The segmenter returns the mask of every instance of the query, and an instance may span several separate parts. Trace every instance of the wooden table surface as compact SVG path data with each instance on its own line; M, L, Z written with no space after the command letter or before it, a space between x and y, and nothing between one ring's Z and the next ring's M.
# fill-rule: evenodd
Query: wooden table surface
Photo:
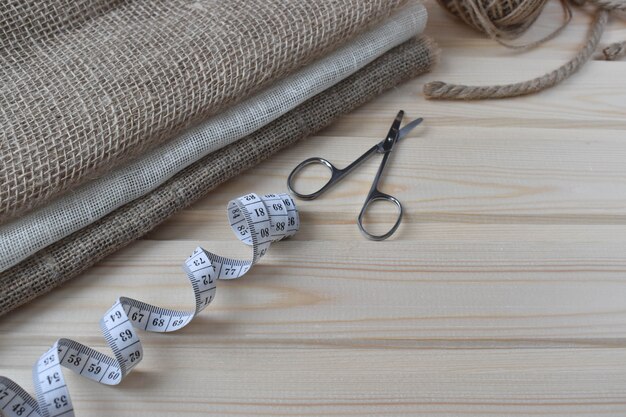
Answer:
M555 67L570 57L584 38L590 18L577 9L572 23L558 38L528 53L515 54L448 17L435 3L427 3L431 15L427 30L442 46L442 61L432 74L407 83L345 117L325 131L276 156L221 187L153 232L59 289L0 320L0 373L17 381L32 392L31 365L59 337L69 337L107 352L97 324L101 316L120 294L171 308L190 308L193 296L179 265L198 244L221 255L246 256L250 250L236 240L226 223L225 206L229 199L251 191L262 193L284 191L287 173L303 158L320 154L343 166L383 136L398 109L405 109L409 118L423 116L426 122L398 147L382 189L400 198L406 208L404 221L394 238L381 243L364 240L354 222L378 164L372 161L318 201L298 202L303 226L293 239L273 245L268 255L244 279L219 284L216 301L184 330L169 335L142 333L145 360L116 388L101 386L66 372L75 407L79 416L319 415L528 416L626 416L626 84L626 62L592 61L570 80L544 93L517 99L465 103L427 101L420 95L423 82L436 79L470 83L521 81ZM547 32L561 18L559 6L551 3L533 33ZM626 39L626 22L614 19L604 42ZM377 228L385 217L382 210L370 219ZM306 184L312 184L316 176L310 172Z

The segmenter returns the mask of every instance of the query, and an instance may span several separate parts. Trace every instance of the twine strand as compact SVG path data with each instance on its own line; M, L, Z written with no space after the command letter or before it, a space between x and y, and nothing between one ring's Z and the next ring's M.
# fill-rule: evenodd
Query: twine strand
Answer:
M492 14L480 0L461 0L470 12L464 20L469 24L487 33L490 37L505 47L512 49L530 49L557 36L567 25L571 20L572 15L571 10L566 0L560 1L563 8L564 18L562 24L548 35L538 40L523 44L512 44L504 39L515 39L525 32L528 28L539 16L547 0L537 0L537 4L529 1L531 7L521 7L511 8L511 13L501 16L506 11L503 9L499 9L496 14L497 18L494 23L489 17ZM457 9L461 10L461 5L455 5ZM453 0L457 2L460 0Z
M613 61L621 58L622 57L626 56L626 41L621 42L616 42L611 44L604 48L602 52L605 60L609 61Z
M525 95L541 91L559 83L580 69L590 58L597 48L608 21L610 11L626 10L626 0L588 0L598 7L585 44L571 60L558 68L546 74L527 81L509 84L486 86L472 86L447 83L440 81L428 82L423 88L424 95L429 99L479 100L483 99L504 98ZM485 33L505 46L517 49L528 49L556 36L569 21L567 11L564 24L543 39L524 45L511 46L508 42L503 42L502 38L518 37L535 20L546 2L535 3L534 0L525 0L512 4L510 0L500 0L504 5L497 11L505 11L509 16L499 16L486 8L479 0L439 0L443 6L469 24ZM626 55L626 41L611 44L602 51L606 60L614 60ZM511 27L497 25L510 16L523 16L527 21L517 22ZM524 13L518 13L516 9L521 9ZM531 5L534 10L527 10ZM568 6L562 3L568 11ZM571 10L568 15L571 19ZM493 1L490 5L497 4Z

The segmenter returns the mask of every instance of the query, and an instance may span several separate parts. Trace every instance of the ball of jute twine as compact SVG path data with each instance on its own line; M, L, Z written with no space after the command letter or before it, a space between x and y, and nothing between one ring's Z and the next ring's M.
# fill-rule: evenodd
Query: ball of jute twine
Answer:
M515 44L509 41L517 38L527 31L539 16L548 0L437 0L443 7L472 27L484 33L506 47L516 49L530 49L554 37L571 21L571 11L567 0L560 0L563 7L564 17L562 24L551 33L540 39L524 44ZM569 62L542 76L523 82L503 85L481 86L471 86L447 83L439 81L427 83L423 90L426 97L430 99L460 99L469 100L513 97L537 92L553 86L567 78L585 64L595 51L608 21L609 13L616 11L626 11L626 0L587 0L587 2L596 6L596 12L585 44ZM614 60L626 55L626 42L616 42L603 49L604 59ZM582 5L585 0L574 0L575 5Z

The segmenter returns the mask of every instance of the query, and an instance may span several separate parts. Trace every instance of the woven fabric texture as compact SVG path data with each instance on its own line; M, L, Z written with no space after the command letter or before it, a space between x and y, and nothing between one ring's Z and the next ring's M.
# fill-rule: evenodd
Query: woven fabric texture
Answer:
M386 21L378 25L332 53L300 70L253 97L215 116L130 163L80 187L45 206L0 227L0 271L4 270L46 246L89 224L121 206L151 191L185 167L204 156L249 134L354 72L388 50L407 40L423 30L427 19L426 9L419 3L410 5Z
M0 7L0 202L0 220L19 215L80 183L93 178L163 142L182 130L237 102L352 38L370 25L387 16L405 0L318 0L314 2L285 0L134 0L116 1L94 0L7 0Z
M82 272L103 258L145 234L165 219L204 196L213 188L244 170L251 167L285 147L322 129L344 114L400 83L430 70L435 63L439 51L430 39L421 37L412 39L393 49L347 79L314 97L253 134L192 164L152 192L122 207L89 226L50 246L10 269L0 274L0 316L41 295Z

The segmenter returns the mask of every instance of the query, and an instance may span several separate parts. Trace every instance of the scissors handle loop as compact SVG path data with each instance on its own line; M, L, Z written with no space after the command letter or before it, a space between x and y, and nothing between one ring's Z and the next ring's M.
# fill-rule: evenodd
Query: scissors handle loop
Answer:
M288 178L287 184L289 191L301 199L307 200L311 200L315 199L343 177L344 171L337 168L328 160L320 157L312 157L303 161L293 169ZM304 194L300 193L294 189L294 183L296 175L305 167L313 164L322 165L329 169L331 173L331 175L329 179L321 188L314 192L309 194Z
M371 147L371 148L345 168L341 169L336 168L331 162L324 158L318 157L309 158L303 161L293 169L288 178L287 184L290 191L299 198L306 200L313 200L319 196L336 183L342 179L353 170L374 154L378 152L379 146L378 144ZM331 176L329 180L318 190L309 194L302 194L295 191L294 186L296 176L305 166L319 164L324 166L330 170Z
M367 238L376 241L381 241L386 239L395 233L401 223L403 212L402 205L399 200L392 196L381 192L375 189L370 192L359 214L357 223L360 230ZM397 218L393 226L385 233L379 235L368 232L363 224L363 219L370 205L376 201L386 201L395 204L398 210Z

